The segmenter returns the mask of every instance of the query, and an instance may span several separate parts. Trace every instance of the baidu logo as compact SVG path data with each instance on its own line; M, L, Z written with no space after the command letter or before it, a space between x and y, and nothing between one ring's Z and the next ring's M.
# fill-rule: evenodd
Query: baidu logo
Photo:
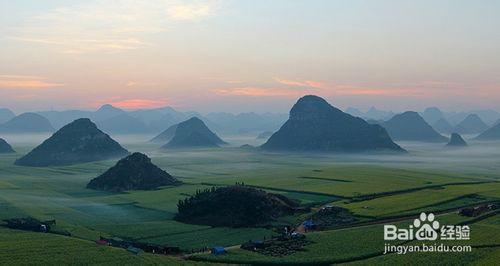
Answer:
M470 230L469 226L442 225L436 220L436 216L432 213L421 213L419 217L412 222L407 228L399 228L395 225L384 225L384 240L409 240L432 241L440 239L441 240L468 240L470 237Z
M384 240L388 241L401 240L406 241L396 245L385 243L383 254L391 253L404 254L411 252L469 252L472 250L472 246L450 245L445 244L446 240L470 240L470 227L466 225L459 226L457 225L441 225L433 213L421 213L418 218L414 219L408 227L402 228L395 225L384 225ZM411 240L423 241L413 245L407 243L416 243ZM440 240L431 244L427 241L435 241Z
M440 227L440 226L439 222L435 220L435 217L433 213L429 213L428 215L425 213L421 213L419 218L414 220L413 225L416 231L415 234L415 238L418 240L436 240L438 237L438 231Z

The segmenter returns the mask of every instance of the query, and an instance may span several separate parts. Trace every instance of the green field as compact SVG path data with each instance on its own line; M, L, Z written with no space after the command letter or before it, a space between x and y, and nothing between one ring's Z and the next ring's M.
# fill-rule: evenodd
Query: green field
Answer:
M163 188L159 190L118 193L98 192L84 188L88 182L114 164L115 160L61 167L35 168L15 166L13 161L32 148L34 144L14 143L14 148L20 153L0 156L0 219L30 216L43 220L56 219L58 230L71 232L72 237L16 231L0 227L0 264L27 264L26 254L30 252L34 264L55 263L85 263L84 256L92 258L91 263L119 264L123 262L149 264L181 262L178 258L144 254L137 256L120 249L98 246L92 242L102 236L115 236L132 240L180 247L187 253L200 248L216 246L235 246L247 241L268 238L276 234L273 230L262 228L213 228L208 226L185 224L174 220L177 201L191 195L197 190L216 185L227 185L240 182L299 200L303 204L321 205L332 204L346 208L366 222L418 214L423 211L444 212L440 219L454 223L466 222L466 218L455 214L457 209L464 206L500 200L500 143L477 144L481 149L474 149L467 153L447 152L430 145L406 144L411 154L398 156L377 154L347 155L305 154L297 155L269 153L232 147L227 148L160 152L157 146L139 141L125 142L126 149L147 153L157 165L184 182L183 186ZM270 257L238 249L230 249L228 254L223 256L195 255L182 262L207 261L230 263L335 263L348 262L366 264L376 263L389 264L408 261L430 263L445 259L482 264L498 260L500 239L490 235L500 235L500 221L497 215L473 223L470 244L478 247L461 260L454 254L441 254L379 255L384 246L382 224L360 225L350 228L332 228L326 231L309 233L307 238L313 242L303 251L281 258ZM284 217L283 221L297 223L309 214L294 217Z
M145 253L138 256L132 254L122 249L104 246L99 246L92 242L84 240L51 234L44 234L4 229L0 227L0 265L22 265L26 264L35 265L54 265L71 264L76 265L101 264L110 265L153 264L173 264L177 265L188 264L192 264L177 258L166 256L159 256Z

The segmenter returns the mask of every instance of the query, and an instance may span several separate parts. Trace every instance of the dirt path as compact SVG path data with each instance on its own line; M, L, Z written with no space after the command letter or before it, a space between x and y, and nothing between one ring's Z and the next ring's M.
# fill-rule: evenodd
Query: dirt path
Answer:
M357 228L362 228L374 225L381 224L385 224L410 220L418 218L419 214L411 214L413 215L401 216L403 217L383 218L378 220L374 220L361 223L352 225L348 225L335 228L323 231L330 231L345 230ZM450 209L432 212L437 216L441 216L457 212L458 211L463 208L477 206L489 203L490 202L484 202L479 204L473 205L468 205L456 207ZM310 231L306 232L302 223L295 230L300 233L305 234L312 232L319 232L317 231Z
M370 221L358 224L343 226L345 227L340 227L327 230L323 231L338 231L354 229L367 227L380 224L385 224L397 222L410 221L416 218L418 218L419 214L410 215L399 217L389 218L377 220ZM455 208L433 212L437 217L457 212L459 210L466 207L478 206L476 205L467 205L465 206L455 207ZM302 222L295 230L300 233L306 235L313 232L322 232L320 231L306 231ZM210 250L207 251L183 255L185 256L182 257L187 258L190 256L201 254L210 254ZM236 245L232 246L225 247L226 250L232 250L239 249L241 245ZM317 212L320 208L316 209ZM481 205L486 203L481 203Z
M203 252L199 252L187 254L185 254L181 257L186 258L187 258L191 256L195 255L210 254L211 252L210 248L209 250ZM241 245L236 245L232 246L224 247L225 250L232 250L239 249Z

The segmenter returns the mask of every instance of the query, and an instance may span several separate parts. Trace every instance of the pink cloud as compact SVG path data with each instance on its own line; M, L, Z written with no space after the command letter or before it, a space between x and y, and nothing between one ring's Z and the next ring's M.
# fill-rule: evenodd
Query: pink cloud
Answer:
M375 86L339 85L334 85L323 82L311 80L291 80L278 78L274 78L275 81L281 84L289 86L298 87L305 87L310 88L321 89L321 94L325 95L334 96L405 96L425 96L424 90L413 88L404 89L396 88L386 88Z
M43 77L35 76L10 75L9 75L0 75L0 88L5 89L36 89L51 88L64 86L66 84L49 82L48 83L47 78Z
M238 80L229 80L227 81L226 82L226 83L231 84L241 84L245 82Z
M162 100L139 99L128 99L126 100L125 100L110 102L109 103L114 106L125 109L142 109L157 108L166 106L170 103L166 99Z
M294 80L290 80L278 78L274 78L275 81L281 84L290 86L303 87L310 87L320 89L328 89L329 87L323 82L310 80L300 81Z
M152 82L147 82L133 81L129 81L124 85L127 87L149 87L156 86L159 84Z
M281 84L292 86L306 86L306 84L304 82L291 80L282 79L278 78L274 78L275 81Z
M367 87L361 86L340 85L333 88L333 94L338 95L345 95L350 96L348 95L359 96L389 96L387 97L396 96L424 96L429 95L418 89L411 89L389 88L373 87L365 86Z
M277 78L274 78L275 81L281 84L294 87L299 87L320 89L322 95L337 96L385 96L389 97L394 96L401 96L430 97L438 92L433 89L434 93L424 88L433 87L445 86L449 87L457 84L446 82L441 82L437 81L427 82L423 84L395 84L399 87L389 86L379 86L371 84L365 85L328 84L324 82L311 80L293 80ZM313 93L316 91L310 91Z
M310 87L306 87L297 89L268 87L257 87L253 86L247 87L241 87L218 89L212 90L215 94L223 96L259 97L280 97L289 98L300 97L307 94L319 94L326 97L345 96L375 96L398 97L404 96L420 97L431 96L417 89L384 88L344 85L330 86L326 89L327 86L322 83L311 89ZM319 91L314 89L320 86L326 88ZM290 84L298 84L299 82L291 81ZM302 84L306 84L304 81L304 83L300 82Z
M307 80L306 82L305 80L305 84L308 84L306 85L314 88L323 89L329 89L329 86L326 84L322 82L316 81Z
M296 97L306 93L305 91L300 90L302 91L284 89L276 88L254 87L241 87L237 88L223 89L219 89L211 90L215 93L219 95L230 96L239 96L260 97L264 96L269 97Z

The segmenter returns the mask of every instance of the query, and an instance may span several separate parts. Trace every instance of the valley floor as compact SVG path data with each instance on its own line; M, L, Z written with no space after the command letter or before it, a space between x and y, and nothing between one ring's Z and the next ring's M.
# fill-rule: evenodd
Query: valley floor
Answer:
M158 146L134 139L125 141L126 149L148 153L155 164L186 183L178 187L166 187L159 190L112 193L94 191L84 188L88 182L114 164L114 160L63 167L35 168L14 166L13 161L36 145L23 140L18 142L12 141L18 154L0 155L0 219L31 216L41 220L57 220L57 230L71 233L71 237L13 230L0 227L0 264L173 264L215 263L292 264L323 264L340 263L369 265L378 264L432 264L436 263L490 265L500 260L500 215L492 215L481 220L458 215L458 208L500 201L500 143L472 143L470 148L459 150L447 150L436 144L401 143L410 153L406 155L354 154L292 154L269 153L234 146L218 149L158 151ZM357 219L356 223L345 226L335 226L307 234L307 239L313 242L300 251L283 257L266 256L234 247L250 240L268 239L278 233L269 228L219 228L181 223L173 220L178 200L193 194L196 190L216 186L229 185L240 182L299 200L301 204L314 206L312 212L325 205L339 206L350 210ZM389 223L406 226L423 211L436 213L441 224L468 224L471 228L471 240L458 243L472 246L472 252L460 253L434 253L384 254L383 225ZM187 256L181 257L156 255L145 253L136 256L126 250L94 244L100 236L119 237L135 241L180 247ZM199 249L215 246L233 247L224 255L198 254ZM282 218L277 223L299 224L311 213ZM231 143L245 143L245 139L238 138Z

